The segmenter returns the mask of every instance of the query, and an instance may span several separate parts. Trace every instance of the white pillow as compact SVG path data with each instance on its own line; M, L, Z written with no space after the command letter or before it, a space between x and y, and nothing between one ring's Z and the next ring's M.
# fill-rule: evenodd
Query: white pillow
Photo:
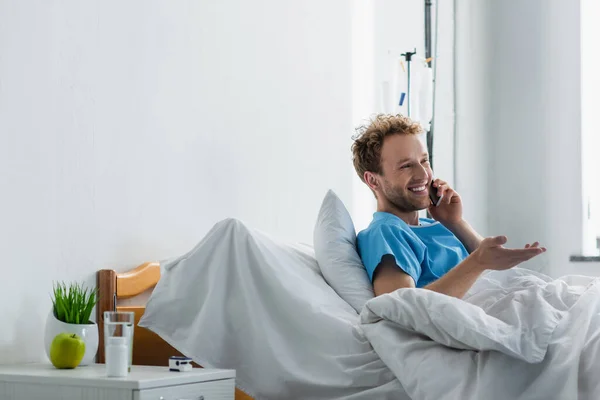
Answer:
M356 248L356 231L351 217L343 203L333 191L329 189L322 203L314 230L314 249L316 258L324 278L340 297L348 303L359 313L367 301L374 297L373 288Z

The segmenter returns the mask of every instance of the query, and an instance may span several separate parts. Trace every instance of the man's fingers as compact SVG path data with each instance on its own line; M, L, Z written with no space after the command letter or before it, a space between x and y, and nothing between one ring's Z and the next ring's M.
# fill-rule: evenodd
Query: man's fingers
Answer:
M448 204L460 202L460 197L446 182L436 178L433 182L433 186L437 188L437 195L442 199L443 203Z
M435 187L439 187L439 186L447 184L446 182L440 179L435 179L433 185Z
M535 247L528 247L530 248L518 249L506 249L507 253L512 260L517 260L524 261L534 257L544 252L543 248Z
M547 249L546 248L542 246L543 247L538 246L541 244L537 241L530 247L533 247L538 248L542 250L542 252L545 252Z
M448 190L448 186L445 184L440 184L438 187L437 195L443 197L446 195L446 191Z
M439 188L437 194L442 198L444 203L447 204L451 204L458 196L458 194L452 189L448 187L450 186L444 185L440 187Z
M452 192L446 192L446 201L445 199L446 204L451 204L452 198Z
M495 246L500 246L506 243L507 241L507 237L502 235L503 236L490 237L483 240L482 244L486 245L490 247Z
M454 190L450 189L448 189L445 193L445 197L446 197L445 201L447 204L451 204L453 198L455 194Z

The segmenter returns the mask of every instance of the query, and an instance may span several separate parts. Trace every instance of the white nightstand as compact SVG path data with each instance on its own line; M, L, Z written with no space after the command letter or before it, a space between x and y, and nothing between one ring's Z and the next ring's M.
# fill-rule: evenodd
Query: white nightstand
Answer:
M167 367L133 366L130 375L124 378L106 378L104 364L96 364L69 370L58 370L50 364L15 364L11 365L0 365L0 399L5 400L143 400L234 400L235 387L235 370L204 369L196 368L188 372L170 372Z

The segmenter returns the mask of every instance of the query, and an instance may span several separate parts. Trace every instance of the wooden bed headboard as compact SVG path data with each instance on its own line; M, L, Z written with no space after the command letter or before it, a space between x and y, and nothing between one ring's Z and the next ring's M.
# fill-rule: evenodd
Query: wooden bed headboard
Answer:
M97 321L99 332L99 344L97 356L97 363L105 363L104 344L104 332L103 315L104 311L132 311L135 315L133 355L133 365L168 366L168 360L169 356L183 355L150 330L137 326L145 310L145 305L127 306L119 305L119 300L135 297L155 287L160 278L160 264L156 262L147 262L127 272L118 273L114 270L106 269L98 270L97 275L98 303L96 307ZM251 400L253 398L236 388L235 400Z

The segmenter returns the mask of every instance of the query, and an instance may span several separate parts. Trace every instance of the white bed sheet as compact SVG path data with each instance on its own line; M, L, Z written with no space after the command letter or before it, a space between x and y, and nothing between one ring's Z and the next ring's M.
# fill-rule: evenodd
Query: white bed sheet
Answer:
M278 241L263 233L250 229L238 220L228 219L217 224L193 250L181 257L163 264L162 276L146 306L146 311L139 325L152 330L174 347L203 366L237 369L237 386L256 399L408 399L399 382L358 329L358 313L340 298L321 276L312 249Z

